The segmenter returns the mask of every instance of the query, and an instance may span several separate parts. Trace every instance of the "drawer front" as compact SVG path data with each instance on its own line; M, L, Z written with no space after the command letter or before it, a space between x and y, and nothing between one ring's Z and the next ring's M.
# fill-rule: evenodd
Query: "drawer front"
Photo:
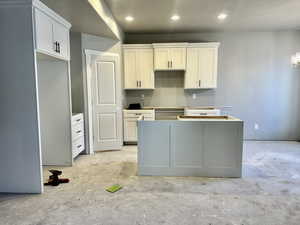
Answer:
M84 122L83 121L83 114L81 113L79 114L73 115L72 118L72 125L76 125L76 124Z
M220 110L187 110L185 113L185 115L190 116L219 116L220 114Z
M80 123L78 123L74 125L72 125L72 139L73 141L79 137L82 136L84 136L84 126L83 121Z
M144 120L155 120L154 116L146 116L145 115Z
M75 157L83 151L85 147L84 146L84 138L83 136L79 138L72 143L72 148L73 158Z
M127 110L125 111L124 112L124 117L127 118L137 118L141 116L142 114L145 117L154 117L154 111L152 110Z

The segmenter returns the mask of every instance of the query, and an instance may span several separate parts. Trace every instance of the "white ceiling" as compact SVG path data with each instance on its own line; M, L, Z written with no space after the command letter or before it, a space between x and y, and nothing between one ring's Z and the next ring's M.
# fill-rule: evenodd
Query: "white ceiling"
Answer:
M300 0L105 0L110 8L119 25L123 28L124 32L130 33L159 32L186 32L209 31L238 30L277 30L300 29ZM217 15L222 12L226 12L230 16L223 22L217 21ZM176 13L182 17L178 22L170 21L170 16ZM135 18L134 22L128 23L124 19L128 14Z
M50 8L63 17L72 24L71 30L74 31L86 33L106 37L115 38L115 34L112 31L107 25L101 18L87 0L40 0Z

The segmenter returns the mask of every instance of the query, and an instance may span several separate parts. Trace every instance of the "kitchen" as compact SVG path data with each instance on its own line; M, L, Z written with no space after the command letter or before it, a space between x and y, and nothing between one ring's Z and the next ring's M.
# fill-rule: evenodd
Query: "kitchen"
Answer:
M108 0L30 0L0 1L2 62L0 69L2 85L0 99L5 105L1 111L0 192L0 219L5 224L62 224L93 224L98 223L123 224L195 224L202 220L204 224L276 224L297 224L299 217L297 212L300 170L299 165L300 84L299 69L300 60L299 3L292 0L272 2L266 1L230 1L207 2L203 0L180 1ZM61 170L68 183L57 186L45 186L51 169ZM119 184L118 191L111 195L106 189ZM282 205L279 210L274 210L274 205ZM30 196L23 193L42 194Z
M129 104L128 109L123 110L124 124L124 141L130 143L138 141L138 175L188 176L197 175L217 177L241 177L242 159L243 122L227 115L221 115L221 110L212 106L202 107L166 107L160 106L152 107L145 105L142 94L140 103ZM150 45L123 45L125 90L154 90L157 73L169 72L167 79L172 79L172 72L180 72L179 76L183 77L182 89L186 90L217 89L218 50L220 43L157 43ZM238 122L237 126L231 131L233 122ZM213 138L215 144L209 144L209 137ZM166 122L165 121L178 119L178 122ZM161 120L163 122L150 122ZM233 135L226 136L229 132ZM184 134L190 134L183 138ZM192 134L196 131L196 136ZM200 121L205 122L201 125ZM196 123L199 127L195 128Z

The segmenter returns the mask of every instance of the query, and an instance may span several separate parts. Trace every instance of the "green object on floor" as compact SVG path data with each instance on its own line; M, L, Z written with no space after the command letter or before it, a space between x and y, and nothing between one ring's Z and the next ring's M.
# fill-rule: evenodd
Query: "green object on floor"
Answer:
M110 192L111 193L117 192L118 190L122 189L122 186L118 184L114 184L116 185L113 185L106 189L106 191Z

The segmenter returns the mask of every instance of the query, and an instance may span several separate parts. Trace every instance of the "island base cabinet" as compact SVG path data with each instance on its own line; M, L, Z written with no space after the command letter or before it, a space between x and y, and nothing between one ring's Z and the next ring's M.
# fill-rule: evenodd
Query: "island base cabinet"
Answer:
M210 122L200 121L138 121L138 175L165 176L192 176L215 177L241 177L242 165L243 135L243 121L212 121Z

